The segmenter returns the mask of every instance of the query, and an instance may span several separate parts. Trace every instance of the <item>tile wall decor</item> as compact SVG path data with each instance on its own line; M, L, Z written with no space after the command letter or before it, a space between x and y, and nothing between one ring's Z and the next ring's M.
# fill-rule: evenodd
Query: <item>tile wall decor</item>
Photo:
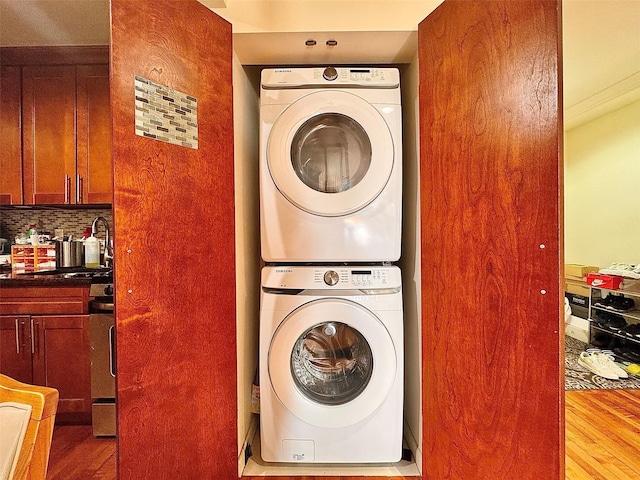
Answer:
M140 76L135 76L135 129L137 135L193 149L198 149L197 99L192 96L153 82Z

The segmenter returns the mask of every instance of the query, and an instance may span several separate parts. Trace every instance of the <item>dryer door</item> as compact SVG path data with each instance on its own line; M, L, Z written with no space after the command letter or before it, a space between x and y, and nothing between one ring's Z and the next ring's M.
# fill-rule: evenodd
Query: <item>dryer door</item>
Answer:
M361 98L349 92L324 90L303 96L282 112L272 127L267 146L267 162L271 176L279 191L295 206L307 212L322 216L340 216L350 214L365 207L379 195L389 180L394 164L394 144L388 125L378 110Z
M279 326L272 339L268 356L268 374L277 398L296 417L309 424L329 428L340 428L358 423L374 413L384 402L395 379L398 360L393 342L387 329L372 312L354 302L333 298L313 301L303 305L288 315Z

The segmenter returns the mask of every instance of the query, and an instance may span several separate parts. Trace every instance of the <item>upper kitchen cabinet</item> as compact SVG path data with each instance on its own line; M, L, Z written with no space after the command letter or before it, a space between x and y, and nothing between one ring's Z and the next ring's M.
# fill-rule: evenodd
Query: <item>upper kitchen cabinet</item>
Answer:
M110 124L108 66L27 66L22 68L22 88L24 204L75 204L110 203L112 195L112 180L110 150Z
M23 67L23 120L24 180L25 204L62 204L75 203L75 178L76 174L75 85L75 67L71 66Z
M0 68L0 119L0 141L2 146L0 156L0 170L2 174L0 178L0 204L22 204L23 200L22 191L22 168L21 121L21 72L19 66L8 66Z
M81 183L75 187L80 191L79 197L80 203L111 203L113 194L113 177L111 155L111 121L109 99L109 76L108 65L95 65L91 66L78 66L76 74L77 84L77 177Z

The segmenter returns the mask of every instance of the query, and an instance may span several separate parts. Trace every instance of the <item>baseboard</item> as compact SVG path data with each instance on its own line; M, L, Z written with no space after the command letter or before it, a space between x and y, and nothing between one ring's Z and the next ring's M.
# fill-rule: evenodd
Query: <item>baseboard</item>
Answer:
M258 429L259 422L258 421L258 415L252 415L248 431L246 435L240 452L238 456L238 478L242 477L247 461L247 453L246 451L248 447L251 448L251 442L255 436Z
M419 445L412 431L409 427L405 418L404 422L404 440L407 446L411 451L414 457L415 463L416 461L416 466L420 474L422 474L422 458L421 445Z

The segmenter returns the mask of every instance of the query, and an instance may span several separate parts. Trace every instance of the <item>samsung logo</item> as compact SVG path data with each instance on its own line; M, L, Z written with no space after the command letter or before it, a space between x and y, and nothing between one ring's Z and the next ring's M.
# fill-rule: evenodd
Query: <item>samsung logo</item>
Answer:
M275 269L276 273L293 273L293 269L287 268L277 268Z
M275 73L290 73L293 71L290 69L275 69Z

